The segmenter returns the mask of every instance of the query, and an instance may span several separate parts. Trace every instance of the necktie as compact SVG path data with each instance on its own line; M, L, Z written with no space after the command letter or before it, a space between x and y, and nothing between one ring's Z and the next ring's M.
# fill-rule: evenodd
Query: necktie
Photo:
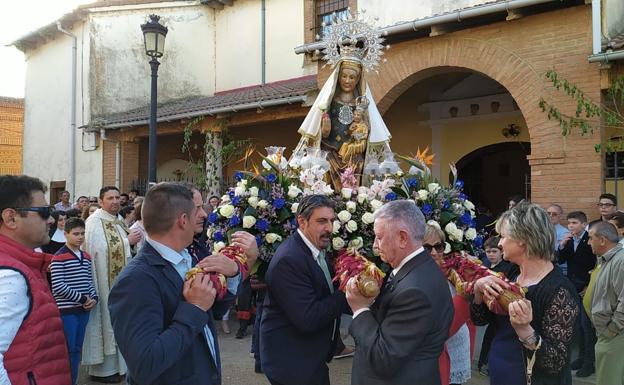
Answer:
M392 287L393 285L393 281L395 277L394 271L393 271L388 275L388 279L387 279L385 284L383 287L384 289L388 289Z
M319 255L318 256L318 263L322 270L324 274L326 280L329 286L331 292L333 293L334 289L333 287L332 280L326 260L325 255L325 251L320 251Z

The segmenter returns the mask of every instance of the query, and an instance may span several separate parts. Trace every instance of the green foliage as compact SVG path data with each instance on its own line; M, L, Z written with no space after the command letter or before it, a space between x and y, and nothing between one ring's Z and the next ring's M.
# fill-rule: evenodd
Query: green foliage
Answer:
M624 103L624 75L616 78L607 92L613 103L614 109L593 102L579 87L565 79L561 78L555 70L548 70L545 75L555 89L576 100L576 109L573 115L564 113L555 105L542 97L539 101L539 106L543 112L547 114L548 119L557 121L561 129L561 135L566 136L577 130L582 135L593 134L595 127L611 127L619 130L624 128L624 117L617 108L618 104ZM605 144L606 151L611 151L615 149L624 147L620 138L616 140L608 140ZM596 143L595 149L598 153L604 145Z
M220 126L222 144L220 152L211 142L212 134L210 131L205 131L204 136L203 145L199 152L199 158L194 160L193 153L198 152L199 146L191 143L194 132L199 124L204 120L205 116L200 116L193 119L184 127L183 136L182 152L187 154L188 158L188 163L184 173L185 176L193 178L197 187L202 191L207 190L209 186L219 182L222 178L216 163L207 165L206 160L208 158L220 160L223 167L224 168L234 159L242 155L245 148L249 146L251 142L249 139L234 139L229 133L223 121L217 121Z

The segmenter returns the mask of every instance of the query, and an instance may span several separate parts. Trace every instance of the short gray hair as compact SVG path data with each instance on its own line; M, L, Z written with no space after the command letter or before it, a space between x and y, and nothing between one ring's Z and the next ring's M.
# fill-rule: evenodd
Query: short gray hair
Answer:
M594 235L606 238L608 240L613 243L618 243L619 239L619 235L616 228L612 223L605 221L600 221L595 223L591 226L590 231L593 231Z
M514 240L522 242L526 244L528 256L552 261L554 257L555 231L554 226L550 223L549 218L545 210L537 205L523 201L501 215L496 224L496 230L500 234L504 226L507 232L506 236Z
M564 210L563 210L562 206L559 206L561 205L555 203L551 203L547 208L553 207L557 208L557 211L558 209L560 215L563 214Z
M385 204L375 212L374 216L375 220L380 219L389 220L392 222L399 222L406 227L412 238L419 241L423 240L425 228L425 218L421 211L413 201L405 200L397 200Z

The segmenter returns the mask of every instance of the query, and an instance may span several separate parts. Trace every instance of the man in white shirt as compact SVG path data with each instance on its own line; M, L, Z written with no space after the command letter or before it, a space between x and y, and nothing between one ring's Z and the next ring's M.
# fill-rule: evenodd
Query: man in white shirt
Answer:
M452 301L446 280L441 271L430 255L422 248L425 226L424 216L415 204L407 200L388 202L376 212L374 226L375 237L374 248L378 250L381 258L393 268L377 298L366 298L360 292L352 278L347 286L347 300L353 312L353 320L350 327L350 334L355 338L356 348L352 372L352 384L374 383L378 385L437 384L441 383L438 361L449 332L454 313Z

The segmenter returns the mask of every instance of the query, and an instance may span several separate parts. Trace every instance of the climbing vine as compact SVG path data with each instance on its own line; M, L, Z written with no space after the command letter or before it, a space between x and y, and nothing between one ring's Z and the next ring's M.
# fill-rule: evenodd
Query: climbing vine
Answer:
M614 128L619 131L624 129L624 117L617 106L624 104L624 75L615 78L606 94L610 98L611 106L607 106L594 102L576 85L563 78L554 70L548 70L545 75L555 89L564 93L576 101L576 109L573 114L567 114L561 111L557 106L540 97L539 105L542 111L547 114L549 120L554 120L558 122L561 129L561 135L566 136L577 130L582 135L592 134L596 127ZM624 141L619 135L612 139L608 139L604 144L604 149L608 152L624 150ZM595 144L595 150L600 153L603 143Z

